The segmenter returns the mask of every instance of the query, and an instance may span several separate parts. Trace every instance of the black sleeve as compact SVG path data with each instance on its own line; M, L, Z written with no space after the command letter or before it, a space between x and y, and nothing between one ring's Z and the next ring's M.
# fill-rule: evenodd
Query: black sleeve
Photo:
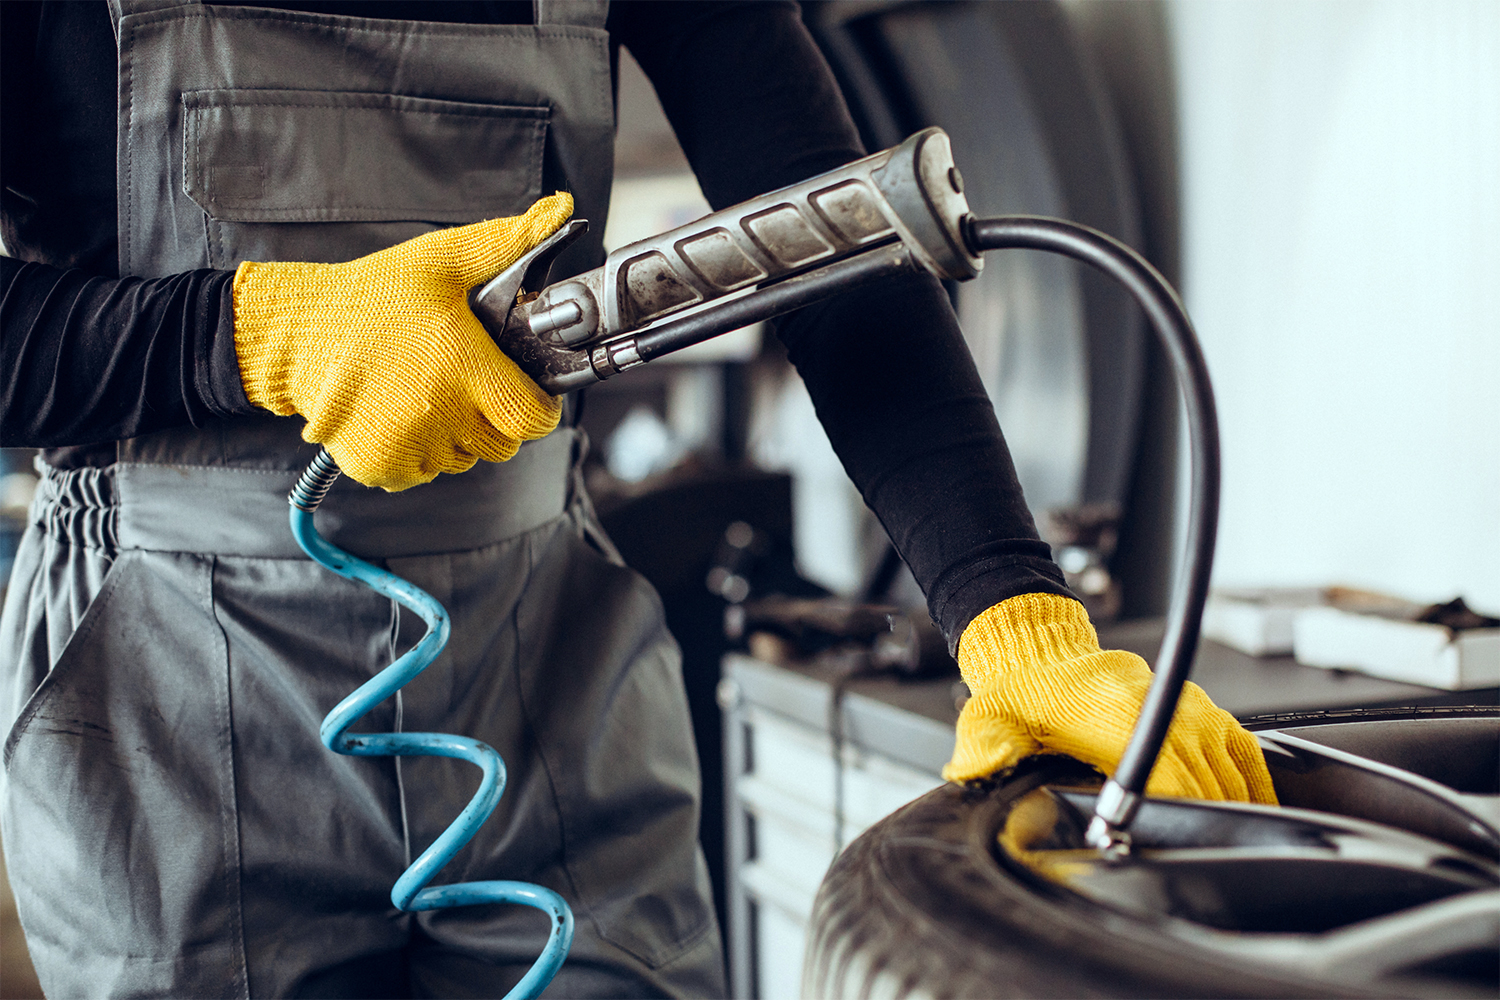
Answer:
M945 293L934 278L923 276L831 299L780 320L778 331L840 459L927 595L931 613L953 647L964 627L980 612L1008 597L1040 591L1073 597L1035 528L993 411ZM650 77L707 198L716 210L847 162L865 153L831 73L806 30L794 3L632 3L615 5L611 27Z
M243 395L233 343L232 271L197 270L157 279L95 277L82 271L0 257L0 445L11 447L55 447L109 441L187 423L199 426L211 419L258 412Z
M0 194L0 225L11 257L0 257L0 446L59 448L106 442L172 426L255 412L243 395L234 354L231 273L204 270L150 280L114 278L115 58L108 11L104 3L44 4L0 2L0 160L5 182Z

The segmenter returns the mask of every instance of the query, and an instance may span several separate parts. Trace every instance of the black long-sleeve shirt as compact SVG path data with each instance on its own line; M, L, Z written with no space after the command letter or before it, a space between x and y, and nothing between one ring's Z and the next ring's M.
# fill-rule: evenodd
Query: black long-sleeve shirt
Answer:
M101 463L113 454L106 442L158 429L256 412L243 395L234 348L231 272L193 271L157 279L119 278L116 263L114 40L105 3L0 3L3 78L0 82L0 224L11 259L0 258L0 442L44 448L61 464ZM777 328L846 469L912 569L950 643L976 614L1002 599L1030 592L1068 593L1027 510L1000 430L941 286L924 276L836 298L784 318ZM719 209L850 161L864 153L835 84L791 3L627 2L612 4L608 25L613 42L627 47L648 74L710 204ZM469 23L527 23L533 17L530 1L312 2L261 4L315 12Z

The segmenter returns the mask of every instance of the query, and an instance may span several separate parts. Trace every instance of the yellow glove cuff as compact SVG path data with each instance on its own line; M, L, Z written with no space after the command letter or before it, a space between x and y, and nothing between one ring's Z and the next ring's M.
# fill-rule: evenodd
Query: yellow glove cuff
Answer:
M966 680L984 686L1007 674L1101 652L1096 632L1082 604L1073 599L1053 594L1037 593L1011 598L990 608L971 621L960 636L958 660Z
M1045 751L1068 752L1060 747L1045 745L1043 738L1059 733L1095 729L1103 722L1119 732L1111 734L1116 741L1127 737L1136 715L1084 721L1077 718L1080 699L1067 690L1076 676L1120 658L1136 662L1123 665L1150 676L1143 662L1130 653L1102 651L1088 614L1079 601L1053 594L1040 593L1017 596L995 605L973 619L960 636L957 662L972 695L960 716L954 755L942 774L949 781L975 780L1016 764L1025 756Z

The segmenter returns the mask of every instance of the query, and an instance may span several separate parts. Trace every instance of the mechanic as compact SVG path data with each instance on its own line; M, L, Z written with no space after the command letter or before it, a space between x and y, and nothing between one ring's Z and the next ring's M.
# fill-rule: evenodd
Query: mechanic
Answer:
M328 537L423 586L450 609L454 637L437 665L371 717L367 727L466 733L492 744L507 761L511 780L497 812L442 877L531 879L564 893L579 919L556 995L718 995L724 991L720 945L696 839L698 778L676 651L653 593L617 560L576 474L583 444L568 415L498 353L465 307L464 293L546 236L574 210L596 225L553 276L597 266L612 169L614 57L623 43L649 75L710 204L719 209L864 154L833 80L790 3L503 2L203 4L178 0L0 4L3 26L3 366L0 381L4 445L40 447L43 478L0 621L4 846L32 956L50 995L496 996L520 978L546 937L534 914L507 906L399 914L387 900L392 881L465 802L475 778L457 761L339 758L317 743L322 714L420 634L389 602L305 560L285 529L285 494L321 441L362 487L344 480L318 515ZM1116 763L1150 677L1139 657L1103 650L1033 526L990 405L939 284L924 277L833 300L784 319L776 326L843 463L915 574L972 687L947 778L981 778L1038 751L1068 752L1107 771ZM1151 784L1153 793L1271 801L1270 784L1255 741L1190 685Z

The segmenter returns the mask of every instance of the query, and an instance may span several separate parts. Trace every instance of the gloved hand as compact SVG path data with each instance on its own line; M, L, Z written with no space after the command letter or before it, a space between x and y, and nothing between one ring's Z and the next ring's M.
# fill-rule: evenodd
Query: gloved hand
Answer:
M362 483L395 491L432 480L441 472L465 472L479 459L502 461L514 456L521 442L546 435L558 424L559 405L497 348L468 306L467 293L544 240L567 220L574 208L570 194L559 193L537 202L525 215L435 231L346 264L241 263L234 279L235 343L243 386L250 403L281 415L297 413L307 418L303 439L324 444L344 472Z
M959 782L987 776L1036 753L1067 754L1112 775L1126 746L1153 675L1141 657L1122 651L1102 651L1087 614L1079 602L1052 594L1029 594L1002 601L970 622L961 635L958 660L972 695L959 715L955 753L942 774L947 780ZM1183 689L1169 732L1146 789L1147 794L1276 804L1276 797L1262 753L1254 737L1211 701L1199 686L1190 682Z

